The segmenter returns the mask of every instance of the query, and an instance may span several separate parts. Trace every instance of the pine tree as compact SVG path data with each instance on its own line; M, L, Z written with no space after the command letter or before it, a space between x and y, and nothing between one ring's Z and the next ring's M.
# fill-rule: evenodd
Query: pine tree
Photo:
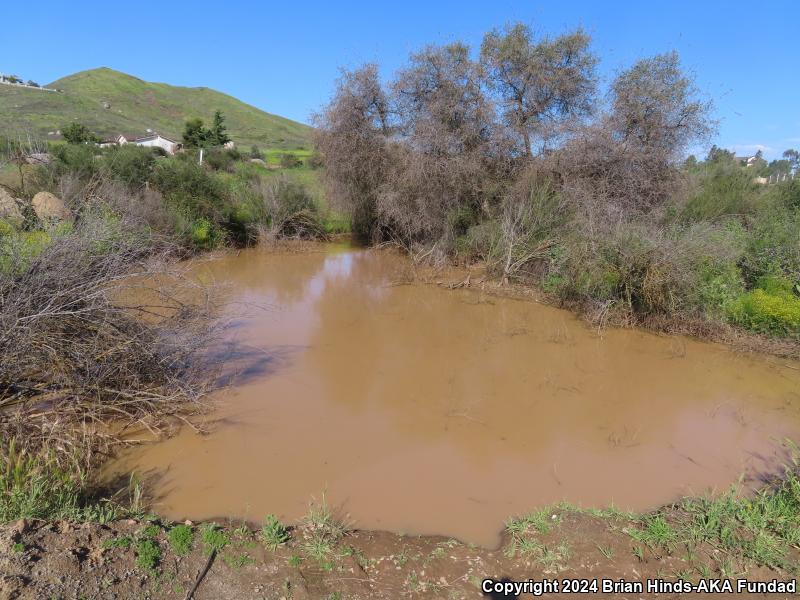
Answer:
M214 115L213 124L210 131L210 137L211 145L216 146L221 146L230 141L230 137L227 134L227 129L224 123L224 117L221 111L217 110Z

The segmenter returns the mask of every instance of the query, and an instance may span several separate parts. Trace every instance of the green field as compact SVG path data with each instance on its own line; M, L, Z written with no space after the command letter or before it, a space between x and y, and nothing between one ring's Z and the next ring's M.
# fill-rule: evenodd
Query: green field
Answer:
M73 121L85 124L100 137L110 137L116 134L146 135L147 128L179 141L186 119L199 117L209 124L216 109L224 113L230 136L243 149L257 144L262 150L274 149L278 151L310 149L311 128L306 125L265 112L220 92L207 88L188 88L148 82L108 68L99 68L74 74L46 85L63 91L58 93L0 85L0 135L31 135L51 140L58 138L47 133L56 131Z

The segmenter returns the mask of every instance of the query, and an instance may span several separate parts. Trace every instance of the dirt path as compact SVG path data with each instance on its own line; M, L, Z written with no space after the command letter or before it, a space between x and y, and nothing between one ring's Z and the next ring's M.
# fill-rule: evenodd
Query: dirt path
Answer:
M506 595L481 591L482 580L559 580L583 578L598 582L597 598L614 595L602 592L601 578L639 582L659 578L673 586L682 578L697 584L701 578L714 580L727 572L735 590L737 578L745 577L752 581L795 581L789 571L758 568L739 562L725 552L701 545L692 548L676 543L670 552L635 541L627 532L632 525L624 517L598 516L564 510L549 515L552 525L521 533L516 539L507 535L501 549L489 550L442 538L402 536L384 532L357 531L348 533L327 550L315 554L308 531L293 529L289 541L273 551L266 548L257 532L233 524L210 535L204 526L191 525L191 550L180 556L180 543L169 533L170 527L151 522L130 520L108 524L26 521L0 528L0 599L185 599L207 563L212 546L220 549L197 589L195 600L270 599L319 600L428 598L432 599L533 598L533 594ZM647 589L616 594L619 598L678 597L677 593L648 594ZM793 594L775 593L758 597L787 598ZM732 597L737 593L708 594L709 598ZM793 549L792 564L798 565L798 553ZM693 593L689 597L701 597L707 594Z

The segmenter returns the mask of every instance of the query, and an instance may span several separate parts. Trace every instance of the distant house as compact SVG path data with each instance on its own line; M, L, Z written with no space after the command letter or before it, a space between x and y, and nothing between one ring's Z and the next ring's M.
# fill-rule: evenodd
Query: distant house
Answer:
M129 143L130 140L134 140L138 136L131 136L120 134L115 137L103 140L99 143L100 147L108 147L116 145L123 145Z
M138 146L151 147L160 147L168 153L170 154L174 154L181 148L181 144L178 142L165 137L156 133L154 133L147 136L141 137L130 142Z
M178 142L170 139L157 133L153 133L145 136L137 136L124 134L120 134L110 139L105 140L100 143L100 147L107 147L117 145L131 144L144 147L159 147L169 154L174 154L183 146Z
M749 167L754 166L757 162L759 157L755 155L751 156L734 156L734 160L743 165Z
M13 75L7 75L0 73L0 84L20 87L37 90L52 92L59 91L54 89L43 87L30 80L26 83L21 79Z

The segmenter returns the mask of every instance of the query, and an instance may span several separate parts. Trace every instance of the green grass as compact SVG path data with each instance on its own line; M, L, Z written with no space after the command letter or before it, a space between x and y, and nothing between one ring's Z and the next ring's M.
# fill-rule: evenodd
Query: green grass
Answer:
M613 558L614 554L613 548L605 546L599 544L595 544L598 550L605 558L609 560Z
M662 547L670 549L674 546L677 538L677 534L673 527L668 523L664 515L658 514L644 516L640 521L641 528L632 529L628 532L632 538L652 548L657 547Z
M240 554L223 556L223 562L233 569L240 569L246 566L255 564L256 560L245 553Z
M256 144L264 151L308 150L311 146L310 139L311 128L303 124L265 112L218 91L201 87L193 88L173 86L162 83L151 83L108 68L98 68L77 73L58 80L47 86L62 89L64 93L54 93L0 85L0 134L32 133L51 140L47 133L74 121L83 123L102 138L119 133L145 135L148 128L179 141L186 119L198 117L209 123L216 108L224 113L229 134L244 152Z
M156 541L148 538L139 540L135 545L136 559L137 566L146 571L154 571L161 560L161 551Z
M288 558L287 562L288 562L289 566L295 567L299 567L302 561L302 557L298 555L293 555Z
M102 549L114 549L118 548L128 550L133 544L133 539L129 536L122 536L120 537L116 537L105 540L102 545Z
M267 548L273 551L289 540L289 534L287 528L277 519L275 515L270 514L266 518L261 531L261 538Z
M162 529L158 525L152 524L148 524L136 533L136 537L140 539L154 539L158 536Z
M309 149L299 149L288 151L274 148L263 151L265 162L270 165L279 165L283 154L290 154L305 162L313 153L313 151Z
M218 552L228 545L230 541L228 534L217 525L213 523L207 523L201 529L201 537L203 544L205 554L210 554L214 551Z
M512 536L525 534L533 530L542 534L548 533L553 525L560 523L560 516L549 507L529 513L520 517L510 519L506 524L506 528Z
M45 451L35 454L30 454L17 448L14 438L0 446L0 523L15 521L19 519L62 519L78 522L94 522L105 523L132 515L132 511L115 502L94 498L88 493L87 482L83 473L61 466L53 456Z
M303 521L303 533L305 540L303 544L303 549L308 556L316 560L325 568L331 566L329 559L333 554L337 545L344 535L346 529L343 523L335 518L323 495L321 502L315 502L310 505L308 513Z
M787 561L788 548L800 546L800 482L797 460L787 469L784 478L750 497L743 495L739 489L733 488L723 495L686 499L680 504L640 518L636 527L627 529L628 534L635 540L651 548L672 552L677 545L684 544L688 548L705 543L728 556L749 560L756 564L774 568L791 568Z
M192 549L194 535L191 527L184 524L183 524L172 527L168 533L168 541L173 552L178 555L187 555Z

